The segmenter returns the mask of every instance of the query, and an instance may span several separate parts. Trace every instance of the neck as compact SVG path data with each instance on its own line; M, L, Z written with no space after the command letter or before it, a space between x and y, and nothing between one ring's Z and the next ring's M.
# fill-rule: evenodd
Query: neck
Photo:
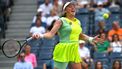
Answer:
M67 18L73 21L74 21L74 17L75 18L73 15L70 15L66 16Z
M115 42L118 42L118 40L115 40Z
M37 27L40 27L42 25L37 25Z
M117 31L120 29L118 28L113 29Z
M26 55L29 55L31 53L26 53Z
M83 47L80 47L80 49L83 49Z
M58 3L54 3L55 6L58 7Z
M49 3L45 3L45 4L47 7Z

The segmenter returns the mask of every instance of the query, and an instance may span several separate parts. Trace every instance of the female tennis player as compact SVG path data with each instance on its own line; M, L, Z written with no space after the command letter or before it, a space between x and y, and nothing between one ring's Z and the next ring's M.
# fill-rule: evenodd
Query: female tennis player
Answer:
M54 65L55 69L66 69L66 68L68 64L69 63L73 63L72 66L73 69L82 69L80 62L82 62L82 61L78 52L79 42L79 40L83 40L92 42L94 38L92 37L90 37L82 33L82 29L80 24L81 24L79 20L76 18L75 17L76 10L75 5L75 3L71 2L66 2L63 7L64 16L60 18L55 22L53 28L51 29L52 30L44 34L40 34L40 37L35 37L35 36L34 34L33 38L48 38L46 39L52 38L55 34L57 31L60 38L60 41L59 42L55 47L53 54Z

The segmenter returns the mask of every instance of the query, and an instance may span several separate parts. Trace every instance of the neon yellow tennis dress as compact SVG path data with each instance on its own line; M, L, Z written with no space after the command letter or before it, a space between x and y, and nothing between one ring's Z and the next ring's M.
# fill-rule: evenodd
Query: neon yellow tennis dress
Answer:
M79 20L75 18L74 21L69 20L68 18L63 17L61 18L60 18L62 22L62 25L58 32L59 33L60 41L56 46L53 53L53 58L55 61L64 62L73 62L77 63L81 62L81 60L80 56L78 52L78 48L79 44L78 42L79 38L79 34L83 31L82 30L80 26L80 21Z

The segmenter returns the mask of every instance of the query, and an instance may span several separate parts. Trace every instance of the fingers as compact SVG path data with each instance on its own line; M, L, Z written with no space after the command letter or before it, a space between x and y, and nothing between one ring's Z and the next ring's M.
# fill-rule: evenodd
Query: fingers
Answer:
M99 35L97 35L93 38L96 39L100 38L99 37Z
M98 41L96 40L91 41L95 44L97 44Z
M32 36L33 39L37 39L42 38L42 34L38 33L34 33Z

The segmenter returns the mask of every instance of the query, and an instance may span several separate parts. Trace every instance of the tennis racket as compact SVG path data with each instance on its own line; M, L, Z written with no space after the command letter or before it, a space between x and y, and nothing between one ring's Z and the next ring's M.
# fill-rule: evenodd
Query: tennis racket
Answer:
M29 38L24 40L22 40L10 39L5 41L2 46L2 51L5 56L9 58L15 57L16 56L21 52L23 47L27 44L28 41L32 40L32 37Z

